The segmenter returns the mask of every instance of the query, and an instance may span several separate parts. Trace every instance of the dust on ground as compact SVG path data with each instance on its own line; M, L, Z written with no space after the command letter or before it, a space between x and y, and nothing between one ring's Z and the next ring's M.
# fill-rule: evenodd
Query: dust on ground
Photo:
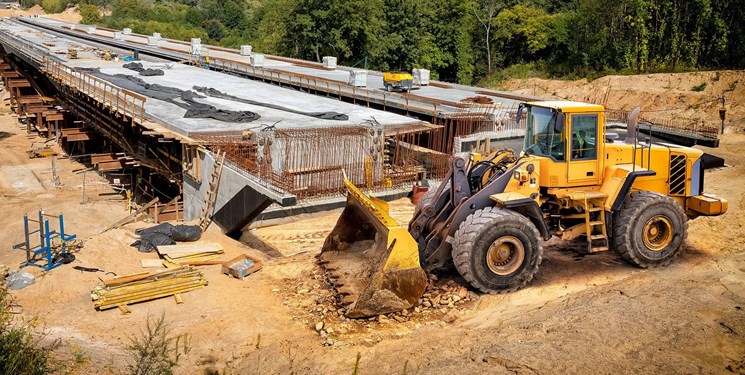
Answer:
M16 269L24 254L9 247L22 239L22 215L43 208L49 213L65 213L67 230L86 240L74 263L43 274L32 268L24 268L38 276L36 284L11 294L22 307L24 319L37 317L48 338L63 340L57 358L69 364L68 373L126 373L129 337L138 334L148 318L164 316L173 328L173 336L189 337L187 347L181 349L176 374L197 374L209 371L246 374L351 374L357 361L359 374L542 373L745 373L745 251L740 240L745 236L745 135L737 131L722 138L720 148L707 150L726 159L728 167L706 172L706 191L728 198L730 209L724 216L691 220L688 242L681 256L669 267L645 271L628 265L612 251L583 256L572 243L547 242L543 264L532 283L520 291L498 296L475 294L456 274L442 273L430 278L428 289L417 307L402 312L369 319L349 320L335 307L335 297L315 259L342 210L289 218L288 223L246 231L251 246L224 237L213 225L203 239L223 244L226 259L244 252L265 259L265 268L241 281L221 274L219 266L202 266L209 286L183 295L183 305L170 298L132 305L132 314L123 315L117 310L95 311L89 292L107 274L76 271L71 266L93 267L121 275L142 271L139 260L156 257L130 247L136 228L149 225L141 222L99 234L111 223L129 214L122 199L112 193L104 179L87 172L86 191L90 201L82 204L82 165L65 157L56 160L63 188L55 189L51 183L51 159L29 159L24 151L40 145L41 137L27 134L5 107L0 119L0 207L3 213L0 219L0 262ZM415 209L407 199L390 202L391 215L402 224L409 221Z

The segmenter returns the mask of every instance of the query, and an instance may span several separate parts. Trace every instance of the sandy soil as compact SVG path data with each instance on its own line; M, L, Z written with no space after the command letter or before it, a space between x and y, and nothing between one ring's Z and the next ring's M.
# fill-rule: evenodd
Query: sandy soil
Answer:
M120 275L142 271L139 260L156 257L130 248L135 228L150 224L136 223L99 235L107 225L127 215L122 199L98 194L111 192L102 178L87 173L88 203L82 204L82 176L74 171L85 167L64 157L57 161L63 189L53 189L49 172L51 159L29 159L24 152L42 140L25 132L5 108L0 117L0 244L0 262L16 269L24 254L9 247L22 240L22 215L41 208L52 213L64 212L68 231L87 239L75 262L42 275L37 269L24 268L38 275L36 284L11 294L22 307L24 318L38 318L48 339L60 339L63 344L55 356L68 365L65 373L127 373L129 338L143 328L147 318L164 316L181 342L188 336L187 349L181 348L176 374L228 373L243 374L351 374L359 357L359 374L554 373L639 373L686 374L745 373L745 252L741 239L745 234L745 157L745 134L736 132L723 138L721 147L710 151L727 159L728 167L707 172L705 190L728 198L731 211L720 217L690 221L689 241L680 257L670 267L647 271L629 266L611 251L587 256L573 250L574 245L554 241L546 244L545 259L534 281L526 289L499 296L473 294L456 274L440 274L432 281L420 307L402 313L366 320L349 320L339 315L315 257L339 216L340 210L295 217L284 224L247 231L245 237L252 246L223 237L214 226L205 235L205 240L220 242L226 249L225 259L244 252L265 258L265 269L240 281L221 274L218 266L202 266L209 286L183 295L183 305L169 298L131 306L132 314L123 315L117 310L95 311L88 293L105 274L75 271L72 266L94 267ZM391 215L401 222L408 222L414 207L404 199L391 202Z
M742 100L745 96L745 71L714 71L676 74L669 73L628 76L608 76L589 82L585 79L574 81L537 79L517 80L508 80L500 88L538 96L582 101L603 104L612 109L630 109L639 105L645 116L652 118L669 119L678 118L704 121L708 124L720 124L718 111L722 104L717 99L724 96L726 100L727 116L726 126L741 131L745 126L745 104ZM692 89L705 83L703 90L697 92Z
M35 5L27 10L17 9L0 9L0 17L15 17L22 16L37 15L57 20L75 23L79 23L81 18L78 7L76 6L70 7L60 13L55 13L47 14L40 5Z

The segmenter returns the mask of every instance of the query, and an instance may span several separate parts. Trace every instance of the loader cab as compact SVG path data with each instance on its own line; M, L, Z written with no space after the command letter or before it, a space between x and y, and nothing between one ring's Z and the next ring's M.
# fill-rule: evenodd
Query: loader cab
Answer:
M576 102L549 101L545 102L526 103L519 111L520 117L526 119L526 130L523 153L539 158L542 173L539 178L541 187L555 188L598 185L601 180L603 158L604 144L605 122L603 106Z

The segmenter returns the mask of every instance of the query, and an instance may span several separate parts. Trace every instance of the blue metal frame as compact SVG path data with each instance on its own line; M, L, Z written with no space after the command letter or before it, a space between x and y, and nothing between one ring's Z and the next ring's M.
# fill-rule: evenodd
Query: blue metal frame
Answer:
M20 269L31 265L41 268L47 272L62 265L62 258L67 254L66 243L76 238L76 234L65 234L64 225L64 219L62 214L58 215L47 215L40 209L37 220L28 219L28 215L24 215L25 248L26 252L26 261L20 265ZM60 256L57 262L54 262L54 255L52 249L52 239L60 237L61 243L61 247ZM49 220L45 218L45 216L58 218L59 222L59 230L50 230ZM30 240L30 236L38 232L39 234L40 245L31 247ZM39 229L31 232L29 230L29 221L37 222L39 225ZM46 264L36 264L42 259L46 260ZM37 258L38 255L42 255L41 259Z

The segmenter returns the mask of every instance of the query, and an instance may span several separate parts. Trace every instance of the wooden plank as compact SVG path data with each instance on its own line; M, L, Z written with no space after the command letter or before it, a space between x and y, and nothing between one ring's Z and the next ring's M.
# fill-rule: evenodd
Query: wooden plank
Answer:
M176 264L183 265L191 265L195 266L206 265L219 265L223 264L226 260L214 260L212 261L187 261L179 262Z
M115 160L113 161L103 162L99 162L97 165L97 170L101 171L118 170L125 168L126 166L123 161Z
M122 219L111 225L105 230L101 233L108 231L108 230L117 228L135 219L139 215L147 210L151 206L158 202L159 200L158 198L154 198L149 202L135 211L135 212Z
M124 284L135 281L142 280L146 278L152 274L149 272L142 272L113 278L108 280L101 280L105 286L114 286Z
M92 139L93 138L91 134L85 133L78 133L80 134L75 134L67 136L66 140L69 142L87 141Z
M3 71L5 72L0 72L0 77L8 79L9 78L17 78L21 76L18 72L12 71Z
M30 95L26 96L22 96L16 99L17 104L26 104L43 103L43 99L41 97L34 95Z
M26 107L26 112L33 113L42 113L49 110L49 107L45 105L32 104L28 104Z
M32 87L31 83L26 79L9 79L7 83L7 86L13 88L28 87Z
M48 115L44 115L46 121L62 121L66 118L64 118L64 114L60 113L56 114Z
M109 161L116 160L115 155L113 154L93 154L90 156L91 160L91 164L96 164L100 162L104 162Z
M141 259L141 266L144 268L154 268L163 267L163 260L159 259Z
M171 245L166 245L158 246L158 252L161 254L165 254L169 255L173 254L196 253L203 253L218 252L223 251L223 247L219 243L211 242L194 242L194 243Z
M167 254L162 256L167 260L175 263L179 263L189 261L207 261L214 260L219 257L224 253L221 251L217 252L205 252L195 253L173 254Z

